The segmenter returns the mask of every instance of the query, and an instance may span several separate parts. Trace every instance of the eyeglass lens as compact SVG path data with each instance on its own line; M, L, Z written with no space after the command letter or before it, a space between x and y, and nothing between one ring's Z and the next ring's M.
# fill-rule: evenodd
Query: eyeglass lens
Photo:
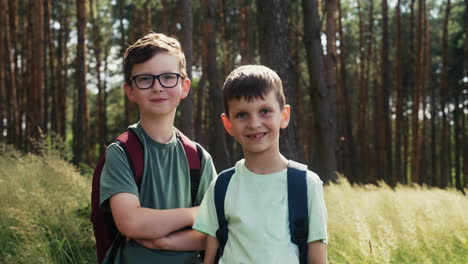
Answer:
M165 74L158 75L154 75L146 74L140 75L135 78L135 82L138 88L142 89L146 89L151 87L154 83L154 79L158 79L160 85L166 88L171 88L176 86L178 82L178 75L174 73L163 73Z

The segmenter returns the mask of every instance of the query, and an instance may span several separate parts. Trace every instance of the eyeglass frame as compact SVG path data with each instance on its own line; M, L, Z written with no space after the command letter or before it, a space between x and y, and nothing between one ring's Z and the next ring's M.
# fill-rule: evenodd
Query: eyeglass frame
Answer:
M167 89L173 88L177 86L179 81L179 78L184 78L181 73L165 72L167 73L162 73L158 75L148 74L141 74L135 75L130 77L130 80L133 80L135 84L136 87L141 90L145 90L149 89L154 86L155 79L157 79L160 85L164 88L169 88ZM167 74L174 74L177 78L175 85L171 86L167 86L163 85L160 79L160 76L165 75ZM136 80L139 76L150 76L152 77L152 81L151 85L146 88L140 88L137 83Z

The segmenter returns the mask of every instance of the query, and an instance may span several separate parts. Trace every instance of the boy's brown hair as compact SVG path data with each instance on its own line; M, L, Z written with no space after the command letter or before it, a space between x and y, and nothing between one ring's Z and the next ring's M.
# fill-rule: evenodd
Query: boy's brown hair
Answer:
M242 97L248 101L258 98L264 99L264 96L271 92L275 92L276 97L282 111L285 104L285 97L283 91L282 81L276 72L265 66L261 65L244 65L233 70L228 76L223 86L223 93L225 113L229 118L229 102L233 99L240 100Z
M139 39L132 45L126 49L123 62L124 66L124 78L128 85L131 85L131 76L134 65L137 64L143 63L150 59L155 55L159 53L167 53L175 56L179 59L180 73L184 79L187 77L186 68L186 60L180 42L176 39L160 33L154 33L154 32L146 35Z

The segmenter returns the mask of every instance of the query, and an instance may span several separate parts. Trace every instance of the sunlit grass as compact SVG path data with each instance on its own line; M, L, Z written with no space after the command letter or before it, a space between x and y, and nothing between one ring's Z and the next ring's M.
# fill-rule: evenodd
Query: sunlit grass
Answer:
M397 186L394 190L384 184L377 186L351 186L343 177L338 184L332 184L325 187L325 196L329 217L329 230L330 242L328 247L330 263L461 263L467 263L468 255L468 198L455 190L445 190L417 187Z
M465 264L468 257L468 198L453 190L445 190L416 187L399 186L394 190L385 185L375 186L351 186L344 178L339 183L325 186L325 197L329 216L328 220L329 242L328 249L329 263L456 263ZM0 144L0 263L96 263L91 225L89 219L90 183L89 176L81 176L76 169L54 152L44 151L42 156L22 155Z
M0 146L2 155L0 159L0 263L95 263L95 258L92 237L92 232L89 221L90 180L80 175L74 167L53 155L49 155L42 157L31 155L22 156L12 150L8 150L5 146Z

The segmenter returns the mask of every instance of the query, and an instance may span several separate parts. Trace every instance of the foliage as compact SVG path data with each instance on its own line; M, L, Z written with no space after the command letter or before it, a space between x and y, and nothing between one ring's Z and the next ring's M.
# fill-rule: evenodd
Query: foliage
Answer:
M43 157L30 154L23 156L6 146L1 144L0 169L0 216L0 263L94 263L95 259L93 239L89 218L90 183L88 179L81 176L74 167L51 152L45 152ZM49 149L47 146L41 149Z
M398 186L393 189L381 182L379 186L367 185L351 185L342 177L338 184L329 184L325 190L325 195L329 217L329 230L330 242L328 246L330 263L465 263L468 252L468 198L455 190L443 190L434 188Z

